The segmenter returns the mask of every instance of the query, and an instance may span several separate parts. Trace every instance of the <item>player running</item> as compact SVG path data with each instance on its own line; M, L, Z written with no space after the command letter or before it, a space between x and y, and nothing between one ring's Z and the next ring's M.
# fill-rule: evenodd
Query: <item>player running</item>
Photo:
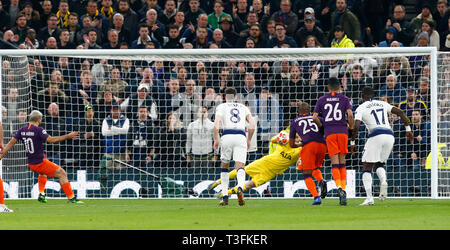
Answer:
M39 127L41 125L43 116L41 112L35 110L30 113L29 124L17 130L17 131L0 155L1 160L15 144L19 140L23 142L27 155L29 168L34 172L36 172L41 175L59 178L59 180L61 187L68 198L70 203L84 203L77 199L74 193L65 171L59 166L45 158L44 151L44 142L53 143L57 143L65 140L78 138L78 132L72 132L67 135L51 137L43 128Z
M282 137L289 138L289 134L285 131L281 131L280 134L271 138L271 142L276 145L275 151L252 162L249 165L245 166L245 171L252 179L246 183L243 188L243 193L249 190L264 184L272 179L276 176L281 174L291 166L297 162L301 147L293 148L290 146L289 141L283 145L278 143L278 137ZM221 184L221 179L218 179L208 186L208 190L211 190ZM229 195L237 193L238 185L233 188L229 189L227 195ZM229 179L233 179L236 178L237 170L232 170L229 174ZM222 198L224 193L222 189L222 193L218 193L218 198ZM300 137L297 137L295 142L300 143Z
M243 192L246 173L244 168L247 156L247 150L250 148L251 140L255 130L255 123L249 108L242 104L236 102L236 97L237 91L233 88L227 88L225 91L225 98L226 102L217 106L216 110L214 126L214 151L217 152L219 145L219 130L223 129L221 139L220 137L221 155L221 168L222 192L223 196L220 205L224 206L228 204L228 199L229 173L228 175L230 161L234 159L237 172L238 191L237 192L239 205L242 206L245 204ZM246 134L246 120L249 124L248 133L248 137Z
M5 212L13 212L13 210L8 208L5 204L4 199L4 193L3 182L0 176L0 213ZM0 122L0 153L2 153L4 149L4 144L3 129L1 121Z
M392 129L389 123L388 117L388 113L393 113L400 116L405 126L407 138L413 143L413 135L410 128L408 119L405 115L403 111L393 106L386 102L378 100L373 100L375 93L373 89L369 87L365 87L362 92L363 103L356 109L354 129L350 142L352 155L356 147L355 142L357 137L361 121L365 124L368 130L369 137L366 141L362 157L363 167L363 173L362 177L363 183L366 193L366 200L360 205L367 206L374 205L374 200L372 194L372 170L375 165L377 167L376 172L380 182L380 193L379 198L382 202L387 196L387 189L386 172L383 167L390 155L395 141Z
M350 99L346 96L340 93L340 83L338 79L333 77L328 80L328 90L331 92L319 98L314 109L313 120L319 127L324 127L324 135L326 139L327 150L332 164L332 175L338 189L339 201L340 205L347 205L346 194L346 167L345 162L348 151L348 129L351 130L354 122L353 117L352 107L350 103ZM319 116L323 117L323 122L319 120ZM347 119L349 125L347 127Z
M298 162L298 170L302 171L305 183L309 191L314 198L312 205L321 205L321 199L325 198L327 194L327 185L320 170L326 155L327 150L324 137L319 128L313 121L310 107L308 103L303 102L299 108L299 116L292 121L290 127L290 148L296 148L300 146L293 141L298 134L301 139L302 148ZM313 176L319 183L321 192L320 197L317 191L315 183L312 178Z

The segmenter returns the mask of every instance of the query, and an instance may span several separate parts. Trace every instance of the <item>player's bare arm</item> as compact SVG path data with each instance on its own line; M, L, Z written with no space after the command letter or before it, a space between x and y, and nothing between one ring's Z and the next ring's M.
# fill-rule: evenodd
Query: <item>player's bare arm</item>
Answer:
M349 109L347 110L347 114L348 124L351 126L349 127L351 130L354 129L354 125L353 127L354 121L354 117L353 113L351 109Z
M394 107L393 107L391 111L391 113L393 113L399 116L403 122L406 130L406 135L410 142L411 143L415 142L414 141L414 137L410 127L408 118L406 116L403 111L398 108Z
M221 120L221 116L217 115L216 115L214 123L214 143L213 147L215 152L217 152L219 145L219 133Z
M357 138L359 129L361 122L360 120L355 120L354 123L353 127L353 131L352 136L350 142L351 153L353 156L356 147L355 142Z
M0 124L0 151L1 153L4 149L4 144L3 129L1 121Z
M72 132L70 133L65 135L59 136L49 136L46 141L49 143L56 143L70 139L75 139L79 137L79 133L77 132Z
M0 154L0 160L4 158L4 157L11 148L17 143L17 139L16 139L13 137L8 143L4 149Z
M248 123L249 123L248 135L247 140L247 144L249 150L250 147L251 139L252 139L255 129L256 126L255 121L251 114L248 114L246 118Z
M320 120L319 119L319 114L315 112L313 113L313 117L312 117L314 122L319 128L322 127L322 124Z

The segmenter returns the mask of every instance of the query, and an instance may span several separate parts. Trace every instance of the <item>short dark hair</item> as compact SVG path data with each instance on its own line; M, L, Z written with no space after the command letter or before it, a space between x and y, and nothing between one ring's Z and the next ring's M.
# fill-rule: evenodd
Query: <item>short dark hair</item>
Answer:
M373 98L375 95L375 90L374 92L373 88L367 86L363 88L362 92L362 96L368 98Z
M224 95L228 95L230 94L235 96L237 93L236 89L232 87L227 87L229 88L226 88L224 93L226 94Z
M335 90L339 89L340 85L340 83L337 77L332 77L330 78L329 78L328 82L328 86L329 86L331 90Z

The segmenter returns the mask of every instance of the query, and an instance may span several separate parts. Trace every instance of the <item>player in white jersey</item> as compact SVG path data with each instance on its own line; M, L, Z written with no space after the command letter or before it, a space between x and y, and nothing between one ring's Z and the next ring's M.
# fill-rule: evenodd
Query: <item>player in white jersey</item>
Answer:
M387 195L387 187L386 172L383 167L390 155L395 141L392 129L389 123L388 117L388 113L393 113L401 117L406 129L406 135L412 144L413 141L413 135L410 128L408 119L402 111L386 102L378 100L373 100L375 93L373 89L369 87L365 87L362 92L363 103L356 109L354 129L352 137L350 142L352 155L356 147L355 142L358 135L359 128L362 120L368 130L369 137L366 141L362 157L363 167L363 173L362 178L367 197L361 205L367 206L374 205L374 200L372 194L372 170L375 165L377 167L376 172L380 182L380 200L383 201Z
M220 138L221 166L221 183L223 198L219 205L228 205L229 166L231 160L234 160L237 172L238 200L239 205L244 205L243 188L245 184L245 178L246 174L244 169L247 156L247 151L250 147L252 138L255 130L255 123L249 108L242 104L236 102L236 90L233 88L227 88L225 91L225 98L226 102L219 105L216 108L214 127L214 151L217 151L219 144L219 130L222 129L222 137ZM246 121L249 125L248 130L248 137L246 134Z

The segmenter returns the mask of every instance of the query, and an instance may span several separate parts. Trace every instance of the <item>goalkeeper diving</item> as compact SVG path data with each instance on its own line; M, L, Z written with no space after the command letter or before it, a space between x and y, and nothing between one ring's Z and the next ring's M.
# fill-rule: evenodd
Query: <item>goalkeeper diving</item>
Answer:
M278 135L271 138L271 152L269 154L258 159L245 166L245 173L250 176L251 180L245 183L243 190L245 192L251 189L259 186L269 181L278 175L281 174L291 166L297 163L301 149L302 147L292 148L289 143L289 127L286 129L281 131ZM222 182L218 179L208 186L208 190L211 190L216 187ZM232 170L229 174L229 179L233 179L236 178L237 172L236 170ZM229 195L237 193L237 186L228 190ZM295 140L296 144L300 144L300 138L298 135ZM223 197L220 191L215 196L219 198Z

